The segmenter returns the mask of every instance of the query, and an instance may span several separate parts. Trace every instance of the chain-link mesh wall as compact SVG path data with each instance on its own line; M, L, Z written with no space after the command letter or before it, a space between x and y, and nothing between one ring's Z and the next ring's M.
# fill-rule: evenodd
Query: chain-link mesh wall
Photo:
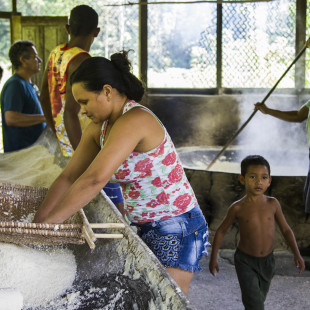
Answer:
M222 82L222 87L229 88L267 88L272 87L295 57L295 34L296 0L283 0L279 1L244 3L222 3L222 50L218 51L222 58L222 68L218 67L221 72ZM148 16L148 87L205 88L217 87L216 76L217 65L216 61L217 49L221 47L216 45L217 35L217 5L208 3L198 4L171 4L149 5ZM294 87L294 69L280 83L279 88L287 88Z
M296 0L283 0L260 3L235 3L223 5L223 38L222 42L223 46L222 51L223 66L222 71L222 86L232 88L268 88L274 85L295 57L295 40ZM278 87L287 88L294 87L294 69L285 76Z
M295 57L295 36L296 0L283 0L281 1L242 3L224 3L222 6L222 48L221 52L222 64L222 68L217 68L221 71L222 81L221 86L225 88L268 88L272 87ZM294 87L294 72L292 69L286 76L279 85L278 88Z
M0 11L5 12L13 11L12 10L12 1L10 0L2 0L0 3Z
M108 1L100 0L96 1L86 0L71 0L67 1L59 0L24 0L22 1L18 0L17 5L17 10L25 16L69 16L72 8L81 4L85 4L93 7L99 15L99 26L101 30L97 38L96 37L90 51L91 55L96 56L103 56L108 58L115 52L125 49L125 50L132 49L135 53L130 53L129 57L132 62L134 69L134 73L138 74L138 61L139 57L138 50L138 28L139 22L138 17L139 8L137 5L133 6L129 6L117 5L127 3L127 1L119 0ZM108 3L112 3L111 7Z
M217 46L217 13L218 5L214 3L188 4L148 4L148 87L165 88L213 88L218 86L216 79L218 70L222 79L221 86L225 88L271 88L295 57L296 0L281 0L264 2L222 3L222 46ZM130 54L134 67L134 74L138 73L139 46L138 37L139 31L138 27L139 5L116 5L129 3L127 0L100 0L96 1L84 0L17 0L17 11L21 12L23 16L60 16L69 15L71 9L78 4L89 4L99 13L101 31L91 48L91 54L109 57L112 53L121 49L132 49L136 52ZM294 77L295 72L292 68L277 88L293 88L295 84ZM310 87L310 52L306 50L306 87ZM309 33L310 0L307 0L307 37ZM11 0L3 0L0 5L5 10L11 7ZM217 51L222 59L222 68L217 62ZM109 3L115 6L108 6Z
M148 87L189 88L210 88L215 87L216 75L216 4L179 4L150 4L148 7ZM208 40L201 43L201 37Z
M6 19L0 19L0 39L1 37L0 44L0 65L3 66L3 64L8 62L8 53L10 46L10 21Z

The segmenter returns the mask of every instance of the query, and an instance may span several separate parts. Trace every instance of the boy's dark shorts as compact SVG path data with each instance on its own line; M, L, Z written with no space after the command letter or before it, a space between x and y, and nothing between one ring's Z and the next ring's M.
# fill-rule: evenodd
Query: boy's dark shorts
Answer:
M269 290L270 284L275 272L275 261L274 257L273 252L268 255L264 257L255 257L247 254L243 252L237 248L234 257L235 267L237 274L242 295L242 301L246 310L264 310L264 303L267 294Z

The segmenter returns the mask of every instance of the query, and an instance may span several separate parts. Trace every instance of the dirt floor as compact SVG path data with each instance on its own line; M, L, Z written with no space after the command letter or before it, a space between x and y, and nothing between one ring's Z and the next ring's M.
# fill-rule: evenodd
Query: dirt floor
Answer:
M203 257L200 264L204 270L198 273L196 273L190 287L189 298L192 304L199 310L240 310L244 309L241 299L241 295L238 282L233 263L233 250L220 250L219 257L220 272L214 277L209 273L208 266L209 260L207 257ZM273 279L271 285L265 304L265 310L310 310L310 271L306 270L300 275L295 267L292 254L286 251L280 252L275 252L276 264L276 274ZM304 257L305 261L310 262L310 257Z

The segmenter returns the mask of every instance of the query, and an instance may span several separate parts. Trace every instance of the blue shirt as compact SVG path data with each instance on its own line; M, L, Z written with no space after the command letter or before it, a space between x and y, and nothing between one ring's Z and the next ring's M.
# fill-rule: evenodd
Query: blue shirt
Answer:
M44 129L46 124L44 123L26 127L8 126L5 121L4 114L7 111L13 111L25 114L43 114L38 96L34 87L32 84L18 76L17 74L13 74L4 85L1 94L1 110L2 122L3 144L4 152L16 151L27 147L33 144L41 134Z

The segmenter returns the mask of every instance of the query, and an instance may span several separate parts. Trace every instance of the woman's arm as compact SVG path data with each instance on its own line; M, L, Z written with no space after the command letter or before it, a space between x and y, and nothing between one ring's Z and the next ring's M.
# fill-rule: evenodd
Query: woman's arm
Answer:
M147 151L154 148L162 142L164 135L164 131L162 127L151 114L140 109L133 109L122 116L115 122L105 142L103 147L85 171L72 185L66 192L64 196L44 220L45 223L59 223L64 221L91 201L107 183L117 169L133 151ZM77 156L81 156L82 151L88 152L79 145L72 159L68 164L70 169L75 169L78 164ZM149 147L149 149L144 148Z
M43 202L36 213L33 222L35 223L39 223L43 221L51 211L54 208L64 195L65 193L72 184L72 183L66 174L62 173L58 176L58 177L53 183L49 189L47 194Z
M99 135L100 129L100 125L96 125L91 122L85 130L80 143L79 148L75 152L66 167L63 171L53 183L48 192L42 204L39 208L34 218L34 222L43 222L48 215L59 203L65 195L68 190L75 181L87 168L100 150L98 143L94 137Z

